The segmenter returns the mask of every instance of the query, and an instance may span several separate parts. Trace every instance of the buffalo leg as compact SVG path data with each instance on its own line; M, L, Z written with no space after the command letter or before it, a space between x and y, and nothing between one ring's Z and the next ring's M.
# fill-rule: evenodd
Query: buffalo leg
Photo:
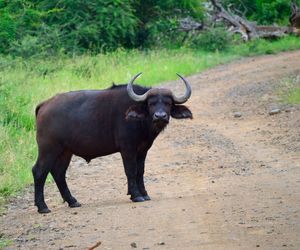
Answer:
M81 205L71 194L66 181L66 172L70 162L72 155L72 154L68 152L64 152L59 158L55 165L51 170L50 172L54 179L62 197L69 205L71 207L80 207Z
M35 165L33 166L32 171L34 179L35 204L37 206L39 214L40 213L47 213L51 212L47 206L44 199L44 187L47 176L52 166L54 166L57 158L58 157L54 155L50 155L44 156L43 154L39 154L38 160L37 161Z
M134 202L140 202L144 201L143 195L140 192L137 183L137 164L136 157L131 157L133 156L128 157L126 154L122 153L121 152L122 157L128 184L128 195L131 195L131 200Z
M137 181L138 188L144 199L145 200L150 200L150 198L145 188L144 181L144 175L145 161L147 153L148 152L142 152L144 153L139 153L137 157L137 177L136 181Z

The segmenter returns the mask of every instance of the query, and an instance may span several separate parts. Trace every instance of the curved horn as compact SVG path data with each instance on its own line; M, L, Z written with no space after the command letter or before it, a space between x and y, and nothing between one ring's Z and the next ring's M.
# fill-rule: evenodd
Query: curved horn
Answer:
M137 102L141 102L146 100L148 95L148 91L142 95L137 95L139 94L134 93L133 88L133 83L136 79L137 78L143 73L141 72L137 74L131 79L132 80L128 83L127 88L127 92L130 98L135 101Z
M173 99L176 104L181 104L186 102L190 97L192 92L191 87L187 80L183 77L181 75L177 74L183 81L184 82L186 87L186 91L184 95L182 96L177 97L174 95L173 94Z

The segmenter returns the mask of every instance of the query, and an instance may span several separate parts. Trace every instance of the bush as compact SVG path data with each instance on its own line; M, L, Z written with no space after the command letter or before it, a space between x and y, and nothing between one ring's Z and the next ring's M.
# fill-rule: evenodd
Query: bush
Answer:
M277 0L273 1L269 0L256 0L256 10L252 15L252 19L255 20L260 24L264 24L283 23L288 24L288 17L290 16L291 12L290 7L291 1L283 0Z
M142 1L139 1L135 4L136 14L140 21L139 30L137 36L137 46L148 47L180 47L185 33L178 31L179 20L188 16L198 20L203 20L204 16L204 10L202 4L203 0L146 0Z
M154 22L149 23L146 27L148 35L147 34L147 39L144 43L143 46L148 47L169 48L177 48L182 46L182 42L185 34L186 33L178 31L178 24L179 20L176 18L170 18L168 19L158 20Z
M134 14L134 10L131 4L131 0L101 0L103 1L95 0L88 1L82 0L54 0L52 1L44 0L39 2L38 8L44 11L48 11L48 13L42 20L51 28L54 26L58 28L63 34L64 46L67 51L72 52L77 49L90 50L98 52L102 50L110 50L121 46L132 47L135 43L135 38L138 21Z
M15 53L15 55L25 55L26 57L33 52L40 54L52 54L58 51L63 51L73 54L78 54L87 51L98 53L104 51L111 51L121 47L128 48L151 46L159 43L163 41L164 44L171 43L177 38L177 34L170 32L178 24L178 20L183 17L190 16L200 20L203 16L201 0L100 0L92 0L88 1L84 0L42 0L38 1L34 0L16 0L10 1L4 0L0 0L0 53Z
M10 52L16 52L17 55L22 55L26 50L25 56L36 49L40 51L43 46L43 52L53 52L53 50L61 50L57 47L63 47L67 52L76 53L88 50L99 52L103 50L112 50L121 47L133 47L135 44L135 40L138 21L131 4L132 0L93 0L89 1L81 0L55 0L51 1L45 0L38 1L32 0L15 0L10 2L6 2L1 5L1 0L0 1L0 39L1 43L0 48L0 52L7 52L12 45ZM6 15L1 14L1 11L7 13Z
M44 49L42 44L40 43L39 42L39 38L34 36L26 35L22 40L13 42L11 46L10 50L14 55L19 56L24 58L28 58L37 54L42 55L43 49Z
M9 52L15 56L26 58L33 57L39 57L52 56L59 55L65 52L64 36L62 32L58 28L54 27L50 27L44 24L43 24L38 32L34 35L30 35L28 34L17 40L13 42L10 47ZM75 47L76 52L79 52L79 48Z
M208 51L224 50L228 49L233 42L233 36L227 31L222 27L216 27L203 32L196 36L191 38L189 42L189 46L193 48L202 49Z
M0 13L0 53L8 52L7 51L7 50L10 45L14 40L16 35L16 26L14 21L10 14L7 12L3 11L1 12Z
M247 18L260 24L275 24L273 23L288 25L289 22L288 19L291 14L290 8L291 0L242 0L244 1L238 0L222 0L223 6L232 5L232 9L237 10L241 13L243 13ZM297 4L300 5L300 0L296 0Z

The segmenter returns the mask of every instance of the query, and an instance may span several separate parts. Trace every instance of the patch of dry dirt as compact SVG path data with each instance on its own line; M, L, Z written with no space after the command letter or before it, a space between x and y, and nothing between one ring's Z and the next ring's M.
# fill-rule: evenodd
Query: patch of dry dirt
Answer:
M146 185L153 200L142 203L131 203L126 194L126 180L119 154L93 160L89 165L79 158L73 158L68 174L68 181L75 197L84 205L80 208L70 209L63 203L55 185L51 184L46 187L46 200L53 213L45 215L38 214L33 204L32 187L12 202L1 219L1 234L14 241L7 249L87 249L101 240L102 244L97 249L237 249L300 249L300 106L283 106L273 92L279 88L283 78L300 74L300 51L245 59L209 70L201 74L189 77L194 92L188 104L194 115L194 121L180 121L172 120L168 128L155 142L149 153L146 164ZM281 108L281 113L270 116L268 111L275 107ZM165 83L177 91L183 90L181 84ZM240 112L242 116L238 118L233 117L235 112Z

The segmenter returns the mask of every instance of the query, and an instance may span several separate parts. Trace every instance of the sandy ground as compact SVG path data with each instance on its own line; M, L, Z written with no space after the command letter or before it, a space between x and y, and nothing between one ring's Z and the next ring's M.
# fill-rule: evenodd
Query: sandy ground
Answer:
M195 118L190 121L172 120L168 127L155 142L149 153L146 164L146 186L151 197L151 201L140 203L132 203L126 195L126 180L119 154L96 159L87 165L83 159L74 157L68 172L68 182L75 197L84 205L80 208L72 209L64 204L54 184L48 184L46 188L46 201L53 213L45 215L38 214L33 204L32 186L9 204L6 213L2 216L0 225L1 237L12 240L12 244L5 249L88 249L100 241L101 245L97 249L255 249L300 249L300 106L288 106L281 103L277 97L278 90L286 88L286 78L300 78L300 51L245 59L217 67L200 74L188 78L192 84L193 93L188 105L193 112ZM164 84L177 92L184 91L180 82ZM279 114L269 115L269 111L278 107L282 110ZM234 117L235 112L240 112L241 118Z

